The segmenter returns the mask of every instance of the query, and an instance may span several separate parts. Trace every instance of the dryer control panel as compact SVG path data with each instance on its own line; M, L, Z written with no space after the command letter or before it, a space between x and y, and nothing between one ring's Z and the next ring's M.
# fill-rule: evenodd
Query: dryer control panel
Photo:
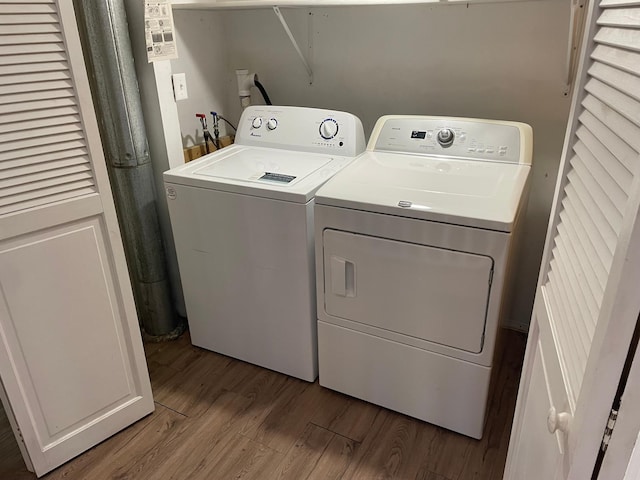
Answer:
M514 163L531 163L532 141L531 127L523 123L448 117L410 116L384 116L379 119L375 126L367 149L371 151L382 151L434 155L456 158Z
M355 116L345 112L302 107L280 106L265 106L249 106L243 113L239 123L235 143L241 145L254 146L351 157L355 156L363 152L365 148L364 132L361 121Z

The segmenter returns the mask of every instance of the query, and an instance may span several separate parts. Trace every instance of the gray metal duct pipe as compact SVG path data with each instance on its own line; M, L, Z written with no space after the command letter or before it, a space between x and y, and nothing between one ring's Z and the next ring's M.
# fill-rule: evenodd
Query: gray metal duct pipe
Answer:
M175 312L167 273L166 260L156 205L156 196L152 168L123 0L102 0L92 1L74 0L76 14L80 31L108 168L140 321L146 334L156 337L172 337L180 334L184 326Z

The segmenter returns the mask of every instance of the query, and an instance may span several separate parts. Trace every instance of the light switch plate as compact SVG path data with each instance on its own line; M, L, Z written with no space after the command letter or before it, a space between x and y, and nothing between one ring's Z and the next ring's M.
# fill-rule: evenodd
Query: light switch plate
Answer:
M187 99L188 97L186 79L186 73L178 73L172 75L172 80L175 100L177 101Z

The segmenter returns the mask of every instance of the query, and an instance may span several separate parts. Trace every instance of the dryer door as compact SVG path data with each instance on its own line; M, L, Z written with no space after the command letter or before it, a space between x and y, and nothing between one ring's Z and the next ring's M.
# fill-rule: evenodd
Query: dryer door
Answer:
M325 284L325 311L330 315L475 353L481 353L493 265L491 257L327 229L323 232Z

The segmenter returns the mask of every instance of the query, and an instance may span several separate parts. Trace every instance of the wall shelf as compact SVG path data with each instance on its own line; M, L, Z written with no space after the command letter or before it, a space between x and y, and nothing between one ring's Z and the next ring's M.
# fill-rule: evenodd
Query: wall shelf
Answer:
M271 0L170 0L174 9L246 9L284 7L319 7L344 6L400 5L433 4L444 5L467 4L494 3L504 3L530 1L541 1L539 0L281 0L277 1Z

